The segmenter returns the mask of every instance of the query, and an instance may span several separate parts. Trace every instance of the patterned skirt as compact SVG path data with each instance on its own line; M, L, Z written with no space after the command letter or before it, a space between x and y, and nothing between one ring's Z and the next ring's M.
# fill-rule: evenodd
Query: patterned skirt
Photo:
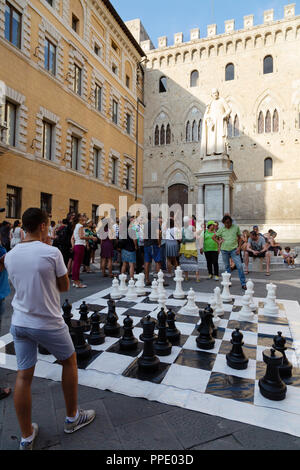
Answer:
M180 257L180 266L183 272L197 272L199 269L198 260L196 257L192 256L188 258L184 255L182 254Z
M166 256L169 257L178 257L179 253L179 249L178 242L175 240L166 240Z

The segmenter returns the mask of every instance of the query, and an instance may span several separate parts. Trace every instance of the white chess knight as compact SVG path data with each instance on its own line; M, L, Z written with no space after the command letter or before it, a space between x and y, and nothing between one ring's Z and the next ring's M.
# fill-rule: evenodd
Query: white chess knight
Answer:
M133 301L137 300L137 293L134 280L132 279L131 279L128 284L128 288L126 298L126 300Z
M250 299L250 307L252 311L256 310L256 305L255 305L253 297L254 293L254 284L252 280L249 280L246 285L247 289L245 293L247 295L249 295Z
M153 280L152 284L152 288L151 293L149 296L149 300L153 302L157 302L159 300L158 283L156 280Z
M135 283L136 291L136 292L138 296L142 296L146 295L145 282L145 276L144 272L139 274L134 277L137 279L136 285Z
M196 304L195 301L195 293L193 289L191 288L187 296L187 301L186 305L182 308L181 312L184 314L194 316L198 316L199 314L199 309Z
M210 303L210 305L213 311L214 319L213 317L213 322L216 328L218 328L220 324L221 320L217 313L217 307L216 298L214 294L211 298Z
M279 311L279 307L276 303L276 292L277 288L276 285L275 285L271 283L267 285L267 292L268 292L266 300L264 306L264 314L274 315L278 315Z
M224 315L224 307L221 295L221 289L218 287L217 286L214 290L214 299L216 306L216 315L219 316L219 317Z
M255 316L251 309L250 304L251 304L251 300L249 295L245 294L242 299L242 304L243 306L240 312L238 312L238 319L241 321L248 321L253 322L251 321L255 320Z
M113 300L117 300L121 299L122 295L119 288L119 282L117 278L115 277L112 282L112 289L110 295L111 299Z
M126 295L128 288L126 284L126 280L127 278L126 274L120 274L119 277L120 282L119 291L122 295Z
M184 299L186 294L185 293L182 288L183 277L183 273L180 267L178 266L175 271L175 275L174 280L176 282L176 286L175 290L173 294L174 299Z
M232 285L230 281L231 277L231 274L226 272L222 274L222 280L221 284L223 287L223 291L221 297L223 301L227 302L231 302L233 299L233 298L230 293L229 287Z

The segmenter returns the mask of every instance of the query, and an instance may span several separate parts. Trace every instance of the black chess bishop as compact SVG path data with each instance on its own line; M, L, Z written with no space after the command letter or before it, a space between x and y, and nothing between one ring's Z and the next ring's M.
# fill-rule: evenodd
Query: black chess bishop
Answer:
M154 372L158 370L160 362L159 358L155 354L154 346L154 342L157 338L155 334L154 335L154 330L156 325L156 321L148 315L147 317L142 320L143 332L140 336L140 340L143 341L144 345L143 352L142 356L138 358L138 366L141 371L146 372Z
M134 337L133 330L133 322L132 318L128 315L124 318L123 327L124 332L122 337L119 342L120 348L121 350L125 351L129 351L136 350L138 346L138 339Z
M167 315L164 310L164 308L162 308L160 312L159 312L157 316L158 324L157 322L158 336L157 338L154 342L154 347L155 353L159 356L167 356L171 354L172 347L171 343L167 337Z
M200 314L201 322L197 329L199 333L199 335L196 339L197 346L201 349L206 350L210 350L214 348L215 342L212 335L213 335L214 328L212 323L212 319L213 315L210 311L206 310L200 310Z
M118 316L116 312L116 305L114 300L109 299L108 302L108 312L105 325L104 326L104 332L106 336L112 337L116 337L120 335L120 330L121 328L118 322Z
M283 362L283 354L280 352L272 348L271 350L265 350L263 353L263 359L267 366L266 373L264 377L259 380L259 388L262 395L269 400L278 401L284 400L286 396L287 388L286 384L282 380L279 373L279 368Z
M91 329L90 333L88 337L88 343L91 345L100 345L104 343L105 341L105 335L103 331L100 327L100 315L98 312L94 312L91 317Z
M80 320L83 324L84 322L84 331L86 332L90 331L90 321L88 317L89 310L87 305L85 301L83 301L79 308Z
M227 365L233 369L238 370L245 370L248 366L249 360L244 353L243 348L244 343L243 340L243 335L237 327L236 330L232 333L232 337L231 341L232 347L231 351L226 355Z
M62 306L64 320L68 327L70 329L72 325L71 322L72 317L73 319L72 310L72 306L69 302L68 299L66 299Z
M167 338L172 344L176 343L180 340L181 334L180 332L175 325L176 317L175 313L171 310L169 310L167 314L167 327L166 334Z
M278 332L278 335L274 337L272 347L276 350L282 353L283 357L283 362L281 366L279 368L280 377L285 378L289 378L292 376L292 372L293 366L287 359L285 351L287 350L286 343L286 338L282 336L282 332Z

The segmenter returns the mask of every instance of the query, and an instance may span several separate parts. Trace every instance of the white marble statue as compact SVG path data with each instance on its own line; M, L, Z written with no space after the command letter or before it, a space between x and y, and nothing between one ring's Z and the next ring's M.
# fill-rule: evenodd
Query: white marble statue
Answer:
M206 109L203 121L201 144L201 157L216 155L226 154L227 128L227 123L231 113L231 109L226 100L220 97L218 89L212 89L212 100Z

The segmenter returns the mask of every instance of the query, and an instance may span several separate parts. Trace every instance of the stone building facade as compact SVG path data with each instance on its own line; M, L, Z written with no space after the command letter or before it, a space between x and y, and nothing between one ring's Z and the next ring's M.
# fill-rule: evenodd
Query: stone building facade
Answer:
M284 18L274 22L274 10L264 12L264 24L255 26L253 14L244 18L244 30L235 30L235 20L225 21L225 33L218 34L216 25L208 25L206 37L201 38L199 29L192 29L189 42L184 42L182 33L174 34L174 45L168 45L166 36L158 39L158 48L153 50L151 40L144 37L141 44L147 54L147 63L145 77L145 105L144 201L146 205L179 202L197 204L203 195L203 183L197 176L203 164L200 155L200 146L202 122L206 106L210 101L212 88L217 88L221 96L227 100L232 110L231 118L228 124L228 154L235 176L232 181L231 202L231 211L235 219L243 227L248 228L257 223L263 231L273 228L281 240L299 240L300 224L300 16L295 16L295 4L289 4L284 9Z
M110 204L118 209L119 196L127 196L129 205L142 200L143 150L144 128L143 79L140 63L145 54L108 0L0 0L0 167L0 208L6 206L6 213L0 214L0 221L19 219L26 208L34 206L47 208L55 221L64 218L70 209L84 212L90 217L96 218L96 211L99 204Z

